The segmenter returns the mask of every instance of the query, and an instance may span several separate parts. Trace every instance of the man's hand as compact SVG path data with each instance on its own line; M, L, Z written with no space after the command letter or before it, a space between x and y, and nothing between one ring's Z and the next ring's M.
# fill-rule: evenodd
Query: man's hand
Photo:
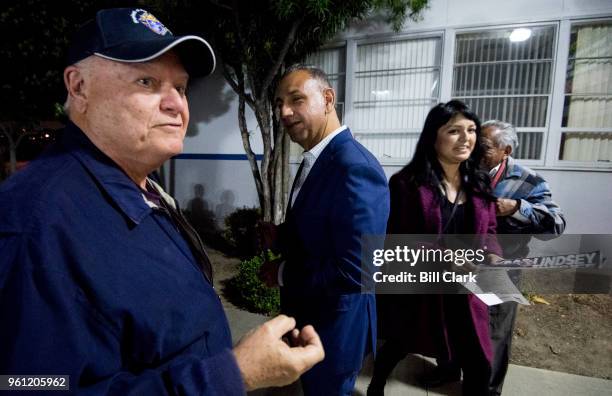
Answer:
M257 231L259 239L259 243L261 250L265 251L273 248L276 243L277 237L277 226L272 223L262 221L257 224Z
M269 287L274 287L279 286L278 282L278 278L279 266L280 265L279 260L270 261L266 260L263 264L260 269L259 276L260 280Z
M498 198L496 202L496 215L500 217L509 216L513 214L518 210L520 205L520 201L518 200L503 198Z
M247 390L252 390L265 387L282 386L292 383L302 374L324 358L324 351L320 338L312 326L306 326L300 331L295 327L296 323L294 319L284 315L280 315L275 318L252 330L239 341L233 350ZM282 339L285 334L289 332L293 347L288 346Z

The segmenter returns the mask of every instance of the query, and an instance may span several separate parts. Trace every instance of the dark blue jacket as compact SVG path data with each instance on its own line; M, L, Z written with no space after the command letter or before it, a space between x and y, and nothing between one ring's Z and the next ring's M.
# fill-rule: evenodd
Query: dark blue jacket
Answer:
M312 372L333 375L358 370L366 353L374 350L376 339L376 307L373 292L363 293L371 284L372 262L362 267L362 236L375 234L384 236L389 212L389 193L386 176L376 158L352 137L351 132L347 129L333 138L318 157L300 190L291 209L287 213L285 222L280 228L280 243L282 252L287 261L283 271L283 285L281 292L281 304L284 312L296 317L299 327L311 323L320 335L326 355L324 361L318 364Z
M60 141L51 150L0 185L0 374L45 374L70 375L70 391L80 394L154 395L163 394L184 394L227 395L244 393L241 376L232 353L229 327L218 296L197 265L189 247L165 212L151 208L145 203L141 190L72 123Z

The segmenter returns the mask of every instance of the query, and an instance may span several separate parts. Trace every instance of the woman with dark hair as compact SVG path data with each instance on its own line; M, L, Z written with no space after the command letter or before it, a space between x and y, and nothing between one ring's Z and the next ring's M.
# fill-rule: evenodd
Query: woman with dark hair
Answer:
M496 224L494 203L490 191L488 174L479 167L483 153L480 144L480 120L463 102L454 100L447 103L440 103L430 110L411 162L390 179L391 209L387 229L387 234L435 234L441 237L445 234L479 234L476 244L483 248L486 244L490 260L498 257L499 245L489 236L495 233ZM436 373L458 381L463 371L463 394L467 396L487 395L492 351L488 331L488 307L472 294L451 294L429 295L406 294L402 295L379 295L379 336L387 341L378 351L372 380L367 395L382 395L386 379L397 363L409 353L417 353L438 358L438 363L447 362Z

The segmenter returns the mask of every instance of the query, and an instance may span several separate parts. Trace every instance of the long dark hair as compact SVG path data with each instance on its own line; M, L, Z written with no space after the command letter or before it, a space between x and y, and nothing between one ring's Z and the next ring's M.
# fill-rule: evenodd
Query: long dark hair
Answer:
M462 179L462 188L471 193L475 193L491 199L490 178L481 166L481 162L483 155L483 150L481 146L481 123L477 115L464 103L458 100L452 100L446 103L440 103L431 109L427 115L423 129L416 146L415 153L411 161L400 171L407 175L409 182L415 186L427 185L437 189L443 178L443 170L438 160L435 146L438 130L455 116L459 114L472 121L476 124L476 133L477 139L473 150L469 158L461 163L459 168Z

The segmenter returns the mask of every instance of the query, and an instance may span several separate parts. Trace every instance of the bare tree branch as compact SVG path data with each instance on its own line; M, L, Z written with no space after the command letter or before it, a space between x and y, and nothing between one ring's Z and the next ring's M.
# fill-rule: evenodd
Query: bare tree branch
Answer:
M8 125L7 125L4 123L0 123L0 133L1 133L5 136L6 136L9 142L9 147L12 147L14 144L14 140L12 135L9 131L13 129Z
M9 152L10 174L14 173L16 169L17 155L17 149L22 140L27 136L35 135L37 131L33 130L29 130L19 135L19 127L17 123L11 122L6 123L0 123L0 133L6 136L8 140L9 146Z
M238 0L234 0L233 2L234 6L233 12L237 35L238 35L239 44L239 48L241 48L246 49L247 47L242 32L242 23L241 23L238 10L239 10L239 7Z
M243 97L246 102L253 111L255 111L255 104L252 95L246 92L243 85L240 87L239 83L235 81L230 72L227 65L223 61L222 64L224 77L238 96ZM241 71L240 75L243 81L244 78Z
M229 70L227 64L226 66L225 62L221 62L223 75L226 80L235 92L239 95L243 94L240 89L237 81L235 81Z
M265 100L266 91L272 82L274 78L278 72L285 59L287 53L289 49L294 42L296 33L303 20L304 19L300 19L294 23L280 51L276 61L272 67L269 71L268 74L264 80L259 97L259 100Z
M233 9L229 6L225 4L222 4L218 1L214 0L209 0L211 4L212 4L218 7L231 11L233 11Z
M249 81L249 86L254 97L256 98L260 97L259 96L256 90L256 86L254 78L254 73L247 73L248 83Z
M17 147L23 139L24 137L34 135L36 134L36 131L35 131L29 130L31 131L28 131L19 136L15 142L15 147Z

